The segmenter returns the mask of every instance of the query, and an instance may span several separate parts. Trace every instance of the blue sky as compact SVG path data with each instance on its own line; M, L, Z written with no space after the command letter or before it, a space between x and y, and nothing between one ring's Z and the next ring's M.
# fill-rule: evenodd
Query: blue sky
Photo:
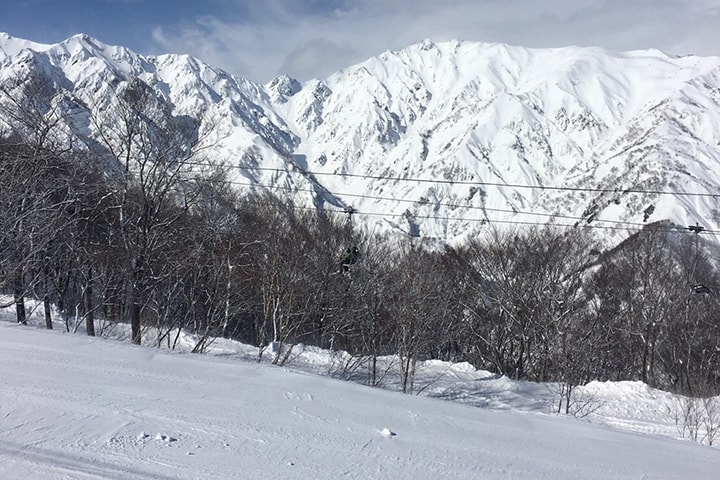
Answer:
M57 43L76 33L86 33L105 43L125 46L141 54L188 53L237 75L263 83L282 72L302 80L324 76L389 49L396 50L427 38L437 41L456 39L506 43L530 47L599 46L614 50L657 48L671 54L720 55L720 0L84 0L5 0L0 3L0 30L14 36L44 43Z

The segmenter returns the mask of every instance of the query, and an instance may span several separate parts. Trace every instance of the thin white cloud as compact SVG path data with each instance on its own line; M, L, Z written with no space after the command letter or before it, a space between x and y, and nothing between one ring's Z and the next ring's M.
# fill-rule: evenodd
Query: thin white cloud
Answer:
M315 0L303 2L292 0L273 0L257 3L239 20L205 16L179 27L155 29L154 38L160 48L166 51L190 53L227 70L262 83L283 72L303 80L324 76L389 49L399 49L426 38L441 41L451 39L510 43L530 47L555 47L571 45L598 46L614 50L657 48L672 54L720 55L720 0L523 0L333 0Z

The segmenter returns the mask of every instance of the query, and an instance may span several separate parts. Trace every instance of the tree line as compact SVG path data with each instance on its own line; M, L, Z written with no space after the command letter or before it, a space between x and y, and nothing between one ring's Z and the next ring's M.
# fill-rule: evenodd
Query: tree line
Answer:
M429 358L464 362L518 379L561 382L569 395L573 387L594 380L640 380L656 387L701 396L720 393L720 306L717 247L696 234L655 223L636 233L612 251L601 253L592 229L544 227L498 230L456 247L432 248L390 235L372 234L353 227L350 215L300 209L268 193L241 195L229 184L226 171L206 155L201 118L176 117L145 83L133 78L116 84L111 103L92 109L57 89L48 78L35 77L0 87L4 125L0 135L0 288L12 300L19 324L27 322L26 297L42 300L47 328L53 328L52 305L62 314L68 329L72 319L82 319L88 334L95 335L97 320L130 324L132 343L141 344L145 328L155 328L158 342L174 347L182 330L196 335L196 352L202 352L215 337L233 338L255 345L277 365L290 360L293 346L301 343L350 352L368 385L379 385L383 375L378 359L393 354L399 361L403 390L413 392L416 362ZM359 249L351 264L342 265L345 250Z

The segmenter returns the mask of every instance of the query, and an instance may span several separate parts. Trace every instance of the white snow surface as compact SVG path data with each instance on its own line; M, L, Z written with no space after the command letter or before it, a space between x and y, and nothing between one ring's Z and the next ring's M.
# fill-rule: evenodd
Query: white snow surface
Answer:
M552 395L549 386L514 381L474 369L471 365L429 361L421 364L417 383L423 394L410 396L396 391L392 372L383 390L328 377L332 353L298 345L293 362L285 368L257 362L254 347L217 339L208 355L183 354L185 343L175 352L117 341L119 329L105 331L115 339L64 333L61 323L52 331L41 330L36 313L28 327L12 323L11 311L0 311L0 478L5 479L406 479L527 479L538 480L717 479L720 463L719 449L680 440L669 411L674 397L636 382L593 383L584 388L602 404L597 413L583 419L549 414ZM153 342L148 331L144 341Z

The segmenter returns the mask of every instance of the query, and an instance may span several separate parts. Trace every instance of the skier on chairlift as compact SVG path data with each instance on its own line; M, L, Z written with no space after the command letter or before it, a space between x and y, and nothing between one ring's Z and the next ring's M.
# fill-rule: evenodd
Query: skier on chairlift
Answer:
M355 246L347 249L341 259L341 272L348 272L351 266L356 262L359 255L359 249Z

